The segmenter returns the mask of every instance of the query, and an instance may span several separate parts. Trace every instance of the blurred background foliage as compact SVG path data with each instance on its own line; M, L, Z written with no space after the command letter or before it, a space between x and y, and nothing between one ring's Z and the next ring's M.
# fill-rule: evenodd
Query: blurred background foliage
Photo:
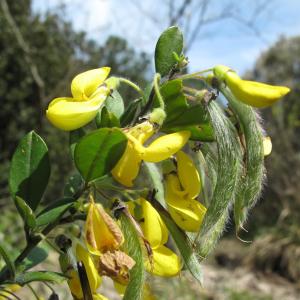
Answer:
M145 53L136 53L122 37L109 36L103 45L87 38L85 32L75 32L71 24L63 20L61 16L49 12L43 17L32 13L30 0L21 1L8 1L8 11L2 8L0 12L0 97L2 105L0 112L0 147L1 151L0 164L0 186L1 196L0 205L4 205L10 201L7 185L10 159L20 139L28 132L33 129L37 130L51 147L50 152L52 164L51 178L45 201L57 199L61 195L64 180L71 173L71 162L66 160L65 153L67 149L68 135L53 128L45 118L45 110L49 102L56 97L70 94L70 82L74 76L84 70L106 65L111 67L112 73L127 77L143 86L149 67L149 59ZM124 99L130 99L135 96L130 89L123 89ZM13 15L13 23L9 22Z
M74 75L84 70L106 65L112 67L112 73L127 77L143 86L151 71L151 61L146 53L138 52L132 48L124 38L110 35L104 43L90 39L85 32L75 31L71 23L65 21L60 14L50 11L42 16L32 11L32 4L30 0L6 1L7 7L1 1L0 14L0 99L1 103L0 116L0 208L6 218L2 219L0 226L1 231L11 237L11 231L6 224L12 223L13 214L8 211L14 210L9 196L8 185L9 164L14 150L24 134L35 128L49 145L52 164L51 178L44 201L50 201L60 197L65 180L72 173L71 161L66 160L65 153L68 149L68 138L66 134L55 129L45 119L45 110L50 100L56 97L70 94L70 83ZM246 77L271 84L288 85L293 90L284 100L261 113L265 127L273 142L273 151L271 156L265 159L268 177L262 199L252 211L247 226L249 233L243 234L247 239L251 238L255 241L242 258L237 254L238 259L231 257L231 251L235 246L216 253L216 261L223 266L227 264L224 259L235 265L243 263L253 268L268 272L275 272L288 279L299 284L300 272L300 103L300 37L287 38L281 37L278 42L260 56L253 69L246 73ZM230 290L231 299L270 299L251 296L246 291L242 296ZM127 102L136 96L131 90L124 88L122 92ZM193 296L185 299L197 299ZM235 238L231 232L228 236Z

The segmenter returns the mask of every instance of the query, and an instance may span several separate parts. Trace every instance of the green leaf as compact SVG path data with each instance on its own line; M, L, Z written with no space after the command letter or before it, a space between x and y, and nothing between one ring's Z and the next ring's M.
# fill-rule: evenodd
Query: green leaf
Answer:
M0 256L4 259L7 268L10 273L11 278L14 278L15 276L15 268L14 261L10 254L4 246L3 244L0 244Z
M88 182L101 177L109 173L120 159L125 150L127 143L127 137L121 130L114 128L110 129L106 128L102 128L92 132L80 140L75 149L75 163L77 168L85 180Z
M15 204L19 213L21 216L23 220L25 225L30 228L34 228L36 225L36 219L34 214L32 210L23 199L17 196L15 198Z
M33 131L32 131L23 138L19 144L13 156L11 164L9 179L9 184L11 192L14 197L18 196L25 200L32 210L35 210L40 202L48 182L50 174L50 167L48 151L47 147L42 138Z
M82 177L79 173L78 173L69 177L64 189L64 196L67 197L76 197L76 195L78 195L83 188L84 186L84 181Z
M124 295L123 300L131 300L133 299L138 300L142 300L142 295L145 277L143 253L144 252L141 245L140 239L137 232L135 228L127 216L123 212L120 216L120 218L122 229L125 238L124 247L126 252L131 258L135 260L135 265L130 272L130 281L127 287Z
M120 122L118 118L111 112L105 107L104 106L101 110L101 112L98 112L96 117L95 119L97 127L98 128L102 128L106 127L109 128L116 127L120 127Z
M34 271L32 272L28 272L20 274L16 277L16 283L22 286L31 282L42 281L51 282L61 284L65 279L66 281L67 277L61 273L48 271Z
M20 270L24 271L34 267L44 261L48 256L48 252L46 249L39 246L38 246L34 248L33 248L28 255L24 260L20 266L19 265L18 270Z
M257 114L253 108L237 100L229 90L225 88L221 88L221 91L228 100L231 108L237 117L239 122L242 133L244 134L246 147L246 156L245 154L246 162L244 168L244 176L241 176L235 202L234 209L236 232L242 227L247 217L248 211L250 209L254 206L261 193L264 179L264 166L263 143L263 130L260 124Z
M124 112L124 102L122 97L118 91L116 90L114 90L110 96L106 99L105 104L104 106L106 107L108 111L112 113L119 119Z
M162 85L160 90L163 97L166 105L166 109L167 117L163 125L162 130L167 133L176 132L182 130L189 130L191 133L191 140L214 141L214 135L213 129L207 112L204 108L202 104L190 105L187 100L182 90L183 86L182 80L177 79L169 81ZM155 96L154 103L154 107L158 107L159 104Z
M181 55L183 48L183 35L179 28L174 26L165 30L160 36L157 42L155 50L155 66L156 72L161 74L161 76L167 75L176 64L177 62L174 56L173 51L179 56Z
M164 188L162 174L160 170L158 168L157 164L145 162L143 164L147 171L148 175L147 178L148 176L151 180L152 185L151 183L152 188L156 190L156 194L155 195L157 200L162 203L164 202Z
M211 239L217 241L216 236L217 231L217 239L224 229L226 220L222 223L222 220L231 206L231 205L234 200L242 170L242 154L236 130L232 123L225 115L223 111L216 101L212 101L208 106L208 110L213 123L217 144L217 180L215 188L205 216L198 236L199 238L196 242L198 250L200 255L204 256L204 252L208 254L208 251L202 248L206 248L205 242ZM210 252L215 244L211 244ZM223 227L219 228L223 223Z
M74 130L69 133L69 144L71 156L74 161L74 154L75 148L80 139L84 136L85 136L85 132L83 128L79 128L79 129Z
M36 221L37 226L42 226L46 225L50 223L53 223L59 220L64 214L74 203L74 199L72 198L63 198L51 204L47 207L37 216Z
M141 110L142 98L140 98L132 101L128 104L126 109L124 113L122 115L120 120L121 126L122 127L124 127L130 124L132 124L137 117Z
M156 208L167 227L182 257L186 267L197 281L202 285L203 281L203 273L202 268L200 264L194 251L193 246L187 235L178 227L169 214L164 208L158 201L155 200L150 203Z

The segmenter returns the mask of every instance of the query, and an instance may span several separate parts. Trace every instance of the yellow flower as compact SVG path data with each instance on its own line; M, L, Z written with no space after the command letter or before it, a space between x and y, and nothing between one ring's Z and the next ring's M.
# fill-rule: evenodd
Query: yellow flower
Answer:
M159 214L149 202L142 198L138 201L141 206L142 210L142 216L141 227L143 231L145 237L148 241L151 247L152 251L152 259L147 258L145 262L145 266L148 272L159 276L168 277L175 276L179 273L181 269L181 265L179 257L172 251L164 245L168 239L168 231L164 223Z
M96 292L100 285L102 280L98 273L97 269L90 254L89 253L84 247L79 244L77 244L76 251L76 256L77 260L82 262L86 270L90 288L93 295L97 296ZM68 275L72 278L68 281L68 282L71 293L77 298L79 299L83 299L83 295L80 281L78 273L76 270L71 270ZM99 299L104 299L106 298L97 298Z
M120 248L124 241L124 237L119 227L115 221L106 213L101 204L95 203L92 200L89 205L86 223L85 226L85 235L88 248L90 252L96 255L99 255L109 250L116 250Z
M287 94L291 90L287 87L281 86L275 86L257 82L251 81L243 80L232 70L228 67L221 65L216 65L213 70L216 77L220 80L225 81L229 88L233 94L238 100L243 102L251 106L257 107L259 108L266 107L271 105Z
M195 198L199 195L201 188L200 176L191 159L188 155L181 151L176 155L177 161L177 170L178 174L171 173L166 176L166 201L168 206L168 210L174 221L181 229L191 232L198 232L202 223L204 216L206 212L206 208L199 202Z
M125 152L117 164L112 171L112 174L115 179L122 184L129 187L133 186L133 180L138 176L140 165L143 160L149 162L159 162L166 159L174 154L182 148L188 140L190 136L190 131L182 131L162 136L155 139L148 147L143 145L155 132L153 125L147 121L132 128L125 132L128 138L127 148L126 148Z
M102 85L110 72L110 68L104 67L87 71L76 76L72 81L71 87L72 97L63 97L52 100L46 112L47 117L52 124L60 129L68 131L77 129L85 125L94 119L98 111L110 92L109 88L104 85Z
M128 284L130 277L129 271L134 267L135 261L123 251L119 250L124 241L124 237L117 223L108 215L100 204L95 204L92 200L89 206L85 229L85 234L87 246L90 252L98 257L97 260L97 268L100 275L108 276L121 284Z

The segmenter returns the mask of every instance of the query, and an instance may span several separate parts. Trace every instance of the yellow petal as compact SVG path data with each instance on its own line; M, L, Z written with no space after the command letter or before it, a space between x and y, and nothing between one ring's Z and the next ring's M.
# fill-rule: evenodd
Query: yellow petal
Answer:
M72 80L71 87L71 91L74 98L85 99L91 96L96 90L104 81L106 79L110 72L110 68L108 67L101 67L103 68L93 69L79 74Z
M184 190L187 191L190 198L194 198L198 196L200 192L201 188L201 183L199 174L191 158L186 154L182 151L179 151L176 155L177 160L177 164L178 176L181 184Z
M79 276L77 272L78 271L72 270L70 271L69 271L68 275L71 279L68 280L68 282L69 288L72 294L73 295L77 297L78 299L82 299L83 295L80 282Z
M99 277L98 272L91 257L89 253L84 247L79 244L77 244L76 249L76 257L78 261L82 261L86 270L88 278L89 283L92 293L95 293L97 289L98 289L100 285L102 280L100 276ZM68 281L68 283L69 287L72 294L78 298L80 299L83 297L81 285L80 281L79 276L76 270L71 270L68 275L72 278Z
M85 226L85 235L88 248L91 253L98 255L102 252L113 249L117 249L121 246L124 241L124 238L122 233L116 222L105 212L103 208L100 204L96 204L92 202L89 206L87 218Z
M141 159L139 155L135 149L131 141L129 140L125 151L121 158L116 165L112 171L112 174L115 180L124 185L128 187L132 187L133 185L133 181L137 176L138 175L141 162Z
M172 218L177 225L182 229L186 231L193 232L198 232L202 223L204 216L206 212L206 208L202 204L195 200L191 198L182 197L179 193L174 192L173 188L175 185L177 176L173 174L169 174L166 179L166 201L168 206L168 210Z
M49 106L47 112L46 110L46 115L50 122L56 127L60 129L68 131L77 129L87 124L93 120L102 104L105 100L109 92L107 88L102 88L88 101L77 101L72 98L57 98L52 101Z
M143 144L155 133L154 126L148 121L147 121L133 127L129 129L128 134L129 134L135 138L142 144Z
M92 297L93 295L93 300L107 300L109 299L104 296L100 294L93 294Z
M150 273L159 276L168 277L177 276L181 269L181 265L179 257L172 251L166 247L164 246L160 246L159 248L153 249L153 264L150 263L148 259L145 263L146 270Z
M252 106L260 108L269 106L271 105L287 94L291 90L287 87L281 86L275 86L257 82L253 81L242 80L234 71L229 68L225 66L216 66L214 69L214 73L220 80L225 80L227 84L231 91L238 100Z
M140 147L138 144L136 148L139 151L142 159L148 162L159 162L168 158L177 152L185 145L188 140L190 136L190 131L181 131L174 133L165 135L158 138L154 141L147 147Z
M271 153L272 149L272 142L270 137L264 137L263 140L263 144L264 156L268 156Z
M156 248L166 243L168 239L168 231L165 224L164 223L159 214L151 204L147 201L146 200L141 198L140 201L142 207L143 213L144 221L141 225L141 227L145 236L145 237L149 242L152 248Z

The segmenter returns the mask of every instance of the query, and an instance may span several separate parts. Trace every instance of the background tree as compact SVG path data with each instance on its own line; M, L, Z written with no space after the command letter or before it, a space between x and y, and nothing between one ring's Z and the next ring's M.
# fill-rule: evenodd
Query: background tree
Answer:
M136 53L123 38L116 37L110 37L101 45L97 42L87 38L85 32L75 32L70 23L64 21L61 16L53 12L49 12L43 17L32 12L30 0L14 1L0 0L0 25L1 29L0 42L0 85L1 89L0 96L2 108L0 112L0 147L1 151L0 164L0 176L1 204L5 203L8 196L7 183L10 157L18 142L25 133L33 129L37 129L51 146L51 160L55 162L52 172L51 185L48 189L48 193L55 197L60 189L65 178L70 172L70 163L61 157L62 150L67 146L66 136L51 127L44 117L44 112L50 100L58 96L70 94L69 84L74 75L84 70L106 65L111 66L113 74L127 76L142 85L150 65L146 53ZM129 89L124 91L128 99L135 96Z

